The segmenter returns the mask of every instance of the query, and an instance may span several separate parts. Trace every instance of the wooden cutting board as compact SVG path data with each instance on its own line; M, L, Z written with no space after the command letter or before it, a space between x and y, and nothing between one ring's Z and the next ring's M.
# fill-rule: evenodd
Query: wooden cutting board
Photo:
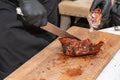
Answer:
M97 43L100 41L104 41L105 44L102 47L102 51L97 54L96 56L90 56L72 57L64 56L62 50L61 44L58 39L57 39L36 55L29 60L23 65L14 72L4 79L5 80L95 80L104 68L109 62L115 54L120 48L120 37L119 35L115 35L108 33L96 31L91 32L90 33L88 29L77 27L74 26L69 29L68 32L78 37L83 40L84 39L89 38L93 43Z

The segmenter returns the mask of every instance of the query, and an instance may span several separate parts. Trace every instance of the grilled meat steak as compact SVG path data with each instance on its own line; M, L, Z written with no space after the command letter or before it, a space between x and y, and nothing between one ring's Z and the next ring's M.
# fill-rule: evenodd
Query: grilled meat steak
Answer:
M61 37L63 38L59 38L60 43L61 42L63 49L64 54L70 56L79 56L83 55L92 54L94 55L98 53L101 49L100 50L101 46L105 43L101 41L100 42L96 44L90 43L92 42L88 39L82 40L73 39L75 38Z

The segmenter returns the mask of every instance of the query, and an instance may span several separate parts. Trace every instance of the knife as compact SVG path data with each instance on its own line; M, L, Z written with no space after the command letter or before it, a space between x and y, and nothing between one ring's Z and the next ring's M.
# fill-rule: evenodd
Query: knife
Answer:
M63 30L59 28L51 23L48 22L46 26L44 26L40 27L40 28L49 32L57 36L62 37L67 37L74 38L80 40L80 39L74 36Z

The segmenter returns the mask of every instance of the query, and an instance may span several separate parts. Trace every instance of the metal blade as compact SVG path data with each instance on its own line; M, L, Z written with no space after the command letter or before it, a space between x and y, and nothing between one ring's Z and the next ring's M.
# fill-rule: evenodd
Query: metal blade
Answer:
M78 38L74 36L63 30L52 24L48 22L46 26L40 27L41 28L57 36L62 37L67 37L74 38L78 39Z

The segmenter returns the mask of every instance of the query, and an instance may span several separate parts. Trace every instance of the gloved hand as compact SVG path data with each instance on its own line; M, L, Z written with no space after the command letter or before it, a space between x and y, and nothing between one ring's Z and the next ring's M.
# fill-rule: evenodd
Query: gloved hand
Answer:
M115 3L112 8L111 13L113 26L120 26L120 0L116 0Z
M110 16L111 4L111 0L94 0L90 9L90 11L92 11L97 8L100 8L102 11L102 16L101 23L98 28L100 28L98 29L105 27L103 26L107 27L104 25L108 24L109 16Z
M43 26L47 24L47 12L41 3L37 0L18 0L19 4L20 7L24 16L25 21L29 22L28 23L37 27Z

